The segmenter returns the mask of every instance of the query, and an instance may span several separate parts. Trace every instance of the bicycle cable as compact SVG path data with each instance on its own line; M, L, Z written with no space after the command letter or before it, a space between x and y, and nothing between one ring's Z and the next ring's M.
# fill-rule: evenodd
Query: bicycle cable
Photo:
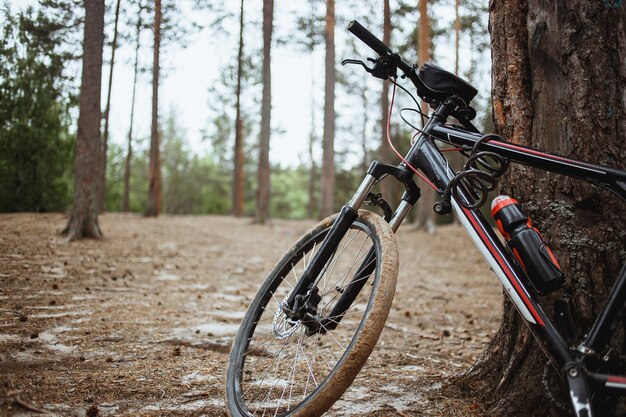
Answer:
M420 172L407 161L402 155L394 146L391 139L390 128L390 122L393 108L395 100L395 95L397 83L394 79L391 79L393 86L392 92L392 96L390 104L386 127L387 140L389 145L396 155L417 175L423 180L432 188L436 191L439 191L439 188L432 183L424 174ZM419 131L415 134L419 133Z
M443 192L443 205L448 209L443 212L451 210L451 197L453 196L460 205L468 209L475 209L481 207L486 202L489 192L495 190L498 178L505 173L509 165L509 161L493 151L477 151L482 144L494 140L505 142L501 136L494 134L485 134L472 147L467 155L464 151L468 149L464 147L455 147L444 151L459 151L468 158L463 167L451 180ZM404 122L416 131L411 140L412 146L417 135L422 134L432 139L453 145L425 132L408 121L402 113L408 111L419 113L423 124L429 117L419 109L419 104L413 95L405 88L397 83L395 78L389 78L393 85L392 94L386 128L386 132L388 144L397 156L414 172L432 188L436 191L441 193L440 189L431 182L428 178L409 163L393 145L390 132L390 122L395 101L396 87L400 88L408 94L418 107L417 109L409 108L401 108L400 116ZM461 189L466 191L467 199L460 198Z

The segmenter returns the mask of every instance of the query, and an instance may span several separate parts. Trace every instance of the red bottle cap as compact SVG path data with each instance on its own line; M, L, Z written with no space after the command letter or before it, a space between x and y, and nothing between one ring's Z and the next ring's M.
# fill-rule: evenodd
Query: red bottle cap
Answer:
M502 208L512 204L518 204L518 201L513 198L506 195L500 195L493 200L491 206L491 213L492 217L495 217L498 211L500 211Z

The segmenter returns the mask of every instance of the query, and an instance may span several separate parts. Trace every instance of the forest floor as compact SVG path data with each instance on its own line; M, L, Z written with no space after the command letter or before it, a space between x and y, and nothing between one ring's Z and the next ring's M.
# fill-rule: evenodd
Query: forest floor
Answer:
M61 214L0 214L0 416L224 416L223 393L229 347L245 309L266 274L283 253L314 222L306 221L274 220L271 226L252 225L251 220L212 216L162 216L154 220L135 215L106 214L99 217L105 240L86 240L68 243L59 233L68 220ZM481 415L481 404L444 397L439 388L471 366L498 327L501 308L501 291L494 277L460 226L442 226L434 237L408 226L398 232L401 266L393 307L379 343L353 385L327 414L334 416L360 416Z

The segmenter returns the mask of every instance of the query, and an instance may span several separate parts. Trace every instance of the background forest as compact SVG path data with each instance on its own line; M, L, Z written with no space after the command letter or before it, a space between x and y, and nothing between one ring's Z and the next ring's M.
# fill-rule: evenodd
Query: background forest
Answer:
M424 48L420 50L418 6L406 1L338 1L334 8L335 39L324 38L327 3L317 0L292 4L277 1L272 8L270 36L272 77L269 136L263 144L262 95L268 80L264 75L263 10L252 2L175 1L115 0L105 2L104 45L101 84L101 149L106 158L102 211L146 212L150 177L151 117L156 118L160 168L159 212L182 214L229 214L255 216L258 212L260 187L269 189L268 218L314 218L320 216L320 185L329 178L321 178L323 141L334 139L332 149L334 202L330 203L336 210L354 189L363 171L375 157L394 161L384 147L382 124L390 94L389 88L357 67L339 65L344 58L364 58L374 54L345 31L348 22L355 18L376 34L390 36L390 44L418 62L418 50L429 60L458 73L480 89L478 126L489 122L490 61L486 25L485 1L435 0L427 3L429 19L422 19L429 35ZM83 2L42 0L5 2L0 13L0 211L67 211L72 204L84 18ZM394 145L406 150L412 131L395 113L391 125ZM324 64L329 41L334 43L332 106L325 108L329 88ZM259 159L269 153L270 184L261 184ZM191 67L202 76L188 80L198 91L182 86L179 75ZM157 2L163 17L155 43L155 9ZM395 110L411 104L409 97L399 91ZM207 54L194 62L186 51L200 51ZM149 110L155 94L160 95L155 116ZM156 54L160 56L161 70L154 75ZM334 121L334 130L327 133L328 117ZM388 22L383 21L385 2Z
M221 416L225 356L259 280L292 240L310 227L312 220L336 212L353 192L370 161L398 162L387 142L386 125L390 119L390 140L400 152L405 152L415 131L400 119L400 108L420 106L398 89L391 117L392 82L373 78L357 65L340 65L345 58L365 59L375 54L345 30L353 18L412 63L432 62L459 75L478 88L476 125L485 132L494 131L516 145L623 170L626 165L626 58L626 9L622 0L539 2L470 0L375 0L237 1L189 0L0 0L0 212L20 212L0 215L0 321L0 372L6 393L0 407L18 405L19 393L60 412L111 409L111 415L134 415L150 406L150 415L185 415L189 396L209 397L195 409L209 408ZM365 370L364 390L337 406L349 413L360 401L372 416L390 411L388 399L400 392L405 401L397 405L398 414L459 415L457 407L466 407L467 415L564 415L557 399L569 395L546 386L546 360L516 308L487 278L492 278L460 226L441 227L436 240L426 234L434 229L434 194L425 188L411 219L425 230L405 227L397 236L402 257L396 296L377 362ZM516 197L551 248L568 281L557 299L572 307L568 325L579 335L574 350L592 326L626 258L626 219L621 201L598 186L513 163L501 180L498 192ZM626 316L620 316L598 357L621 365L626 362ZM519 305L535 312L532 287L525 291L514 273L505 283ZM156 221L125 214L102 216L103 232L97 218L104 212L131 212L154 218L162 214L217 214L222 216L163 216ZM379 191L393 204L399 191L381 181ZM555 294L543 299L548 309L534 317L547 324ZM482 242L496 245L488 260L506 253L494 237ZM623 402L618 402L615 415L626 415ZM516 264L512 254L497 263ZM454 393L440 381L453 381ZM164 406L181 414L163 414ZM208 378L195 379L200 368Z

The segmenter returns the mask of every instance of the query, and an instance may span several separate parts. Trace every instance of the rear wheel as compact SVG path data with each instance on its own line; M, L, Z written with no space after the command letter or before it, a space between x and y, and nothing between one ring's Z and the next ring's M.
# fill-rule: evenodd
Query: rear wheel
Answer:
M226 400L230 416L318 416L328 410L350 385L372 351L384 326L394 295L398 269L398 255L395 237L388 225L379 215L365 211L359 211L359 215L337 247L316 281L320 300L316 305L321 331L312 331L312 326L304 320L292 320L285 315L282 306L329 231L337 215L325 219L312 228L290 249L271 272L248 309L232 347L227 374ZM348 284L355 279L365 281L341 317L330 317L331 312L348 288ZM335 329L328 330L329 322L339 321ZM365 264L374 265L362 274Z

